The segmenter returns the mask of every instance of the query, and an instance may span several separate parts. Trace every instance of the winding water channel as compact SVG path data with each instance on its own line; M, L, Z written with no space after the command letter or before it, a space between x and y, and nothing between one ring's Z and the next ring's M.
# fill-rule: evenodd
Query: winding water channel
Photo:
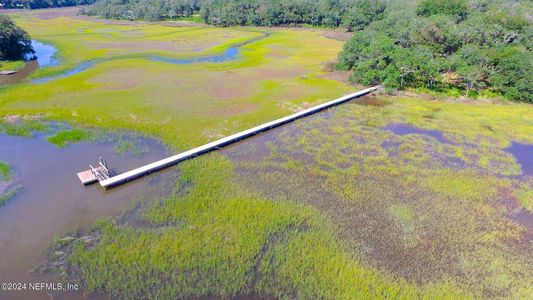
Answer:
M25 81L27 77L39 68L55 66L59 64L60 60L57 56L57 49L51 45L46 44L32 39L32 45L34 49L35 53L26 57L27 61L25 66L15 74L11 75L4 75L0 76L0 86L5 86ZM202 56L180 59L161 56L148 56L147 59L154 61L180 65L202 63L220 63L235 60L239 57L239 47L257 40L256 38L249 41L227 49L223 53L206 56ZM96 64L106 60L90 60L82 62L73 68L66 70L61 73L31 80L35 84L40 84L67 77L74 75L89 69L96 65Z

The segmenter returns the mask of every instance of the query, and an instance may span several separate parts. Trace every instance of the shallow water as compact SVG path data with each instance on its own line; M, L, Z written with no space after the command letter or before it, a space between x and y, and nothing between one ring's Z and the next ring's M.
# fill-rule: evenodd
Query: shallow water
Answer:
M198 57L187 59L177 59L155 56L150 57L150 60L174 64L183 64L206 63L204 62L213 63L218 63L227 61L235 59L239 53L238 49L234 48L230 48L225 52L223 54L203 57ZM93 67L96 63L96 61L87 61L80 64L74 68L59 74L46 77L39 78L31 81L33 83L40 84L67 77L77 74Z
M83 142L70 145L65 148L59 148L47 142L44 135L33 138L16 137L0 134L0 159L8 162L12 167L15 178L13 184L22 186L22 190L0 208L0 282L31 282L44 279L39 275L34 275L30 271L43 257L55 237L60 237L77 229L86 229L93 225L98 218L118 216L124 209L133 206L133 201L142 200L148 201L167 196L174 186L176 173L175 169L159 172L109 191L104 191L96 185L83 187L75 173L88 169L89 164L97 164L99 155L105 157L111 168L120 173L167 156L166 148L150 139L138 139L141 148L150 150L140 155L118 154L113 151L114 143L106 142L91 143ZM12 298L24 299L29 295L21 292L7 295ZM50 298L43 292L29 294L33 297L46 299Z
M57 51L55 47L40 42L32 39L32 45L34 49L35 53L30 55L26 56L27 61L24 67L16 73L11 75L7 75L0 76L0 86L4 86L22 82L26 78L40 67L45 67L54 66L58 64L59 60L54 57Z
M74 68L66 71L60 74L40 78L32 80L32 83L44 83L58 79L68 77L84 71L94 66L96 62L92 61L87 61L80 64Z
M511 146L504 150L514 155L518 162L521 166L523 175L533 175L533 145L513 142Z
M5 85L22 82L24 79L40 67L56 66L59 61L54 56L58 50L54 47L34 40L32 40L32 45L34 48L35 52L32 56L36 57L35 61L30 61L27 63L25 68L16 74L9 76L4 76L0 77L0 86ZM214 63L220 63L236 59L240 51L236 48L230 48L224 52L224 53L210 56L187 58L189 59L180 59L168 58L160 56L154 56L150 57L150 60L174 64ZM96 61L84 61L72 69L71 69L59 74L35 79L30 82L40 84L67 77L77 74L93 67L96 63ZM27 59L31 59L30 55Z
M55 47L40 42L36 40L32 40L32 46L35 52L35 53L26 57L29 61L33 56L37 58L36 59L40 67L54 66L58 64L58 58L54 57L57 51Z
M395 135L403 135L416 134L429 136L434 138L441 143L451 143L443 135L441 131L435 130L424 129L414 126L408 124L398 123L390 124L381 129L386 130L392 131Z

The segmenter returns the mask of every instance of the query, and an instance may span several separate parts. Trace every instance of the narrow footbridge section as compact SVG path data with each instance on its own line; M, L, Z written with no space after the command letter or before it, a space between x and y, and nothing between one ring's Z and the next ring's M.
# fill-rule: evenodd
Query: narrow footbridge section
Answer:
M106 178L102 177L96 178L101 186L105 189L111 188L148 174L171 166L183 161L209 152L250 137L269 130L329 108L346 102L356 98L364 96L376 90L378 87L373 87L318 105L290 115L252 128L229 136L209 143L204 145L175 155L146 165L118 175ZM104 166L107 168L107 164Z

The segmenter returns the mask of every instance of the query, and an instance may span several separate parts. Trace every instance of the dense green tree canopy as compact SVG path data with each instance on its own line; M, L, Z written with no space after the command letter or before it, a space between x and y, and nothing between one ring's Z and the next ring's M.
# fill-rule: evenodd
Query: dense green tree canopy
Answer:
M468 12L468 9L466 0L421 0L417 8L417 15L428 16L439 14L451 15L460 16L466 16Z
M499 93L512 100L533 102L533 56L532 52L533 24L531 17L532 3L528 2L501 0L446 1L430 0L390 0L381 19L375 21L356 33L346 44L340 56L339 67L353 70L352 81L368 85L381 83L390 91L411 87L416 88L425 86L432 89L442 89L457 87L463 90L465 95L486 90Z
M82 9L82 13L90 15L96 15L108 18L115 18L133 20L142 19L152 21L180 17L189 17L200 10L199 4L201 0L98 0L92 6Z
M269 26L304 24L332 27L344 26L349 29L360 29L379 17L385 8L384 1L378 0L155 0L98 0L95 4L83 10L84 13L91 15L98 15L109 18L142 19L154 21L177 17L187 17L198 12L206 23L222 26L244 25Z
M280 26L305 24L314 26L341 27L356 33L346 44L339 60L339 68L353 70L352 81L364 84L381 84L391 91L399 89L425 87L438 90L458 87L467 96L483 91L498 93L512 100L533 102L532 88L533 66L533 2L517 0L293 0L96 0L95 4L82 9L83 13L110 18L131 19L141 19L153 21L198 15L207 23L219 26L249 25L258 26ZM90 3L95 0L0 0L0 3L24 3L25 7L43 7Z
M95 4L85 9L84 13L111 18L158 20L179 17L189 17L198 13L206 23L221 26L250 25L259 26L280 26L306 24L315 26L340 27L356 32L353 38L347 42L339 60L339 68L353 70L352 81L366 85L381 84L391 91L408 88L426 87L432 89L460 88L466 96L485 90L501 94L510 99L532 102L533 34L532 17L533 5L531 1L507 0L283 0L97 0Z
M24 58L26 54L34 53L31 45L31 41L27 33L22 29L14 24L12 20L6 15L0 14L0 60L19 60Z
M235 25L275 26L284 25L305 24L332 27L344 26L350 29L358 29L368 24L379 16L384 9L383 1L363 0L281 0L204 0L201 5L201 15L207 23L226 26Z
M0 0L0 8L24 8L35 9L40 8L59 7L70 6L91 4L95 2L95 0Z

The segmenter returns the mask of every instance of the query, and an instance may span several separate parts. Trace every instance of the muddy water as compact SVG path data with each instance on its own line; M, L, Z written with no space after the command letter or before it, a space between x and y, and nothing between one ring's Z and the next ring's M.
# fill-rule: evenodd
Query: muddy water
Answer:
M83 187L76 176L77 172L88 169L88 164L96 164L99 156L104 156L113 170L119 173L165 157L168 153L163 146L151 140L145 139L138 140L142 148L150 150L140 155L118 154L113 151L114 145L109 142L92 143L88 142L80 142L61 149L47 142L44 135L33 138L14 137L0 134L0 159L8 162L12 166L15 179L13 184L22 186L21 191L0 208L0 282L30 282L43 279L29 271L39 262L55 237L60 237L76 229L86 229L95 223L98 218L116 216L125 209L132 206L134 201L141 200L148 201L165 196L171 191L175 181L176 171L171 169L165 172L160 172L112 190L104 191L96 185ZM27 293L6 294L11 299L15 298L24 299L28 297ZM28 294L33 298L48 298L45 292ZM6 295L0 290L0 300Z
M16 73L11 75L0 75L0 87L9 85L22 82L24 79L36 70L37 70L39 66L37 61L31 61L26 63L24 67Z

